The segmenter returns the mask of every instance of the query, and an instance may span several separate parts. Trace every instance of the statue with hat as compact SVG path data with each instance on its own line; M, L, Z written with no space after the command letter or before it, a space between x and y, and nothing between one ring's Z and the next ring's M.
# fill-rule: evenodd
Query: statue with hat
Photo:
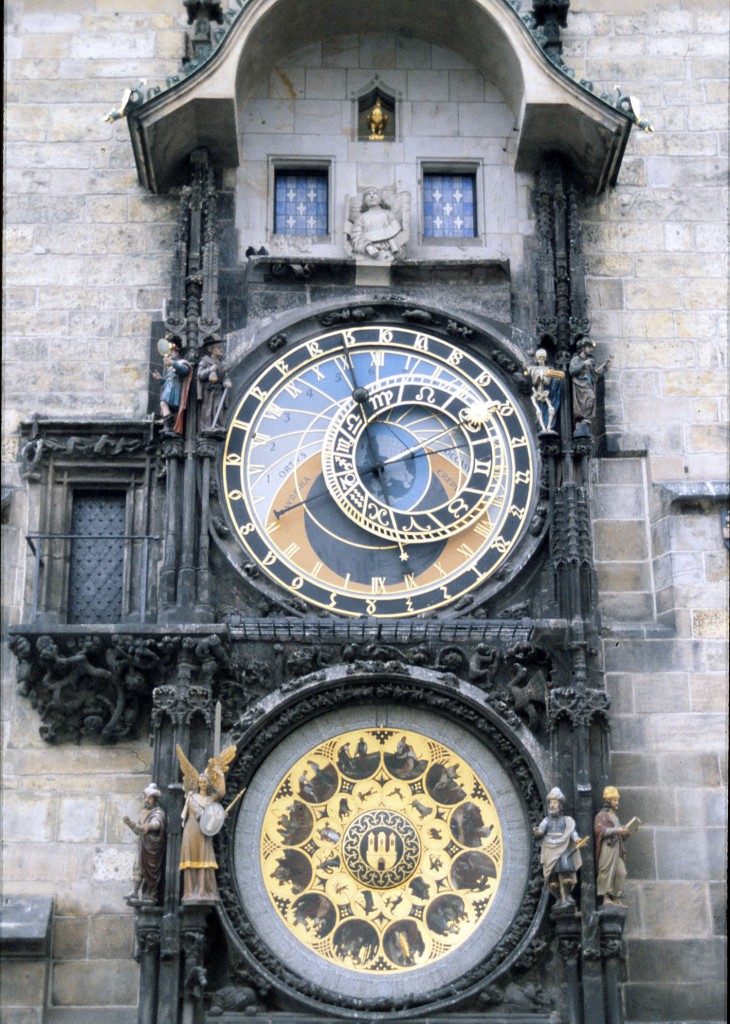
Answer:
M624 839L640 828L641 820L634 817L625 826L621 825L617 813L621 794L615 786L606 786L603 792L603 806L594 819L594 835L597 877L596 884L596 895L602 898L604 905L611 904L622 906L621 900L627 875Z
M163 358L163 373L153 372L153 378L162 382L160 400L160 410L163 422L163 432L168 435L182 435L184 425L184 414L189 393L191 365L189 361L181 358L181 350L178 342L173 337L159 340L157 347Z
M576 824L573 818L564 814L565 797L559 787L554 787L547 795L548 813L539 826L533 827L533 833L541 842L541 861L546 887L557 900L556 907L563 909L574 906L575 902L571 894L577 880L577 871L583 866L579 850L587 841L587 837L581 839L576 830Z
M158 801L161 794L157 786L152 783L143 790L143 805L136 822L127 816L123 818L124 823L134 832L138 839L133 871L133 890L125 897L129 904L147 903L156 903L163 865L166 833L166 816Z
M186 797L182 813L183 832L179 867L183 875L182 903L187 904L217 902L219 898L215 873L218 867L212 838L221 828L227 812L219 806L226 790L225 776L236 754L236 746L229 746L219 754L209 759L206 769L201 773L196 770L178 745L176 749L183 777L183 789Z
M572 385L572 393L574 432L574 437L591 437L593 423L596 413L596 390L598 378L605 374L613 360L612 356L596 367L593 356L594 342L589 338L584 336L579 339L576 352L571 359L568 370Z

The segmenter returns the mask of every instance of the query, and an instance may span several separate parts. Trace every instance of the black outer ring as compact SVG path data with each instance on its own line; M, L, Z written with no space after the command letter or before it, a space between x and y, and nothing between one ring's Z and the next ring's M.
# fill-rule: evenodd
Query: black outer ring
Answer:
M447 718L476 735L500 761L512 781L529 821L539 821L543 817L545 785L531 756L514 731L480 698L480 691L448 674L398 665L398 669L359 663L335 666L302 678L296 694L266 699L267 710L258 717L246 714L239 734L235 729L232 738L241 752L230 774L228 788L231 799L247 784L270 752L289 734L307 722L334 709L371 702L387 702L411 707L416 705ZM219 915L231 946L265 985L272 987L307 1010L348 1019L371 1020L388 1013L407 1018L460 1007L516 964L540 931L547 904L537 843L532 849L531 870L519 911L498 944L474 967L450 984L394 1002L392 998L353 999L320 987L278 959L259 937L255 925L246 915L239 897L233 857L236 809L232 820L218 836L218 880L221 899Z

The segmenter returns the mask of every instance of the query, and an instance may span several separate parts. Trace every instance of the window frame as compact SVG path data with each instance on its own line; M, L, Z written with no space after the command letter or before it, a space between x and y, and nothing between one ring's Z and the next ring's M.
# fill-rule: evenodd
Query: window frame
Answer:
M421 246L480 246L484 245L483 200L483 173L481 161L435 160L425 159L420 161L418 178L419 188L419 236ZM425 233L425 195L426 177L433 175L450 175L472 176L474 183L474 203L475 207L474 224L474 235L433 236Z
M287 240L305 240L314 245L331 244L333 240L333 176L332 172L334 161L330 158L299 158L271 157L269 161L269 201L268 205L269 229L269 239L280 247L285 245ZM313 234L281 233L276 231L276 185L278 176L286 173L299 175L312 174L326 175L327 191L327 234Z

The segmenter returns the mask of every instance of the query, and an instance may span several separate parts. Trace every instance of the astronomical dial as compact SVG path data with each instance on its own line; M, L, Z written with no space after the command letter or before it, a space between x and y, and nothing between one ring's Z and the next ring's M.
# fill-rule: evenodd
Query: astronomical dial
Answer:
M408 328L370 325L331 331L298 345L262 371L240 400L231 419L223 452L223 493L239 541L270 579L313 604L341 614L403 617L446 606L491 577L522 537L534 494L534 450L522 412L503 382L477 357L436 336Z

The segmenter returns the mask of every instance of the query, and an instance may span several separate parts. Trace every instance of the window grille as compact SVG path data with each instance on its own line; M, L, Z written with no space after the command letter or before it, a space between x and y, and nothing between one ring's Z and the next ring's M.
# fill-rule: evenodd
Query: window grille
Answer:
M475 174L437 173L426 172L423 176L423 211L424 237L435 238L459 238L474 237L477 232Z
M305 170L301 171L286 170L275 172L275 200L274 233L281 235L327 236L328 232L328 175L326 171Z
M126 497L124 493L92 494L74 493L72 508L68 603L68 623L113 623L121 621L123 609L124 538L126 515Z

